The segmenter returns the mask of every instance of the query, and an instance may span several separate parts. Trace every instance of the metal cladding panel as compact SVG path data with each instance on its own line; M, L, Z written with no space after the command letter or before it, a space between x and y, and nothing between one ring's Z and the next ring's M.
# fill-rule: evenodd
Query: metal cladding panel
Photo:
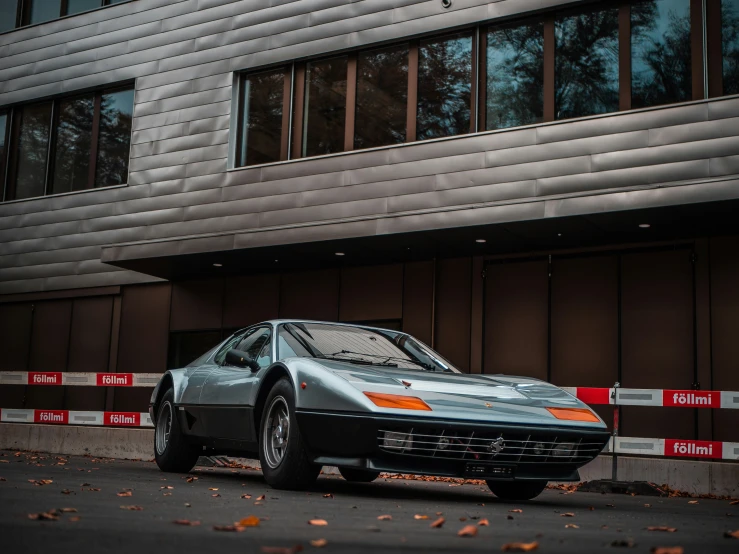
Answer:
M0 204L0 294L150 281L156 279L101 263L134 257L283 244L474 225L736 197L734 181L700 183L705 179L739 174L739 97L523 127L227 171L233 72L269 66L352 48L378 44L574 3L570 0L456 0L448 10L437 0L140 0L0 34L0 106L134 80L136 90L128 186Z

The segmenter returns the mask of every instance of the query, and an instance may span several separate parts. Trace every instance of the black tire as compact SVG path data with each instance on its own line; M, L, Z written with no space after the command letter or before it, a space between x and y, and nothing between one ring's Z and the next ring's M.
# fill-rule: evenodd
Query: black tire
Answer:
M161 470L167 472L184 473L188 472L195 466L201 450L195 445L190 444L182 432L175 412L173 391L170 387L165 393L157 409L154 442L155 459L158 466ZM167 417L170 421L168 437L163 435L167 427Z
M321 470L321 466L314 464L309 456L298 427L295 412L295 399L293 387L288 378L283 377L275 384L267 397L261 417L259 439L259 453L262 470L265 480L273 488L280 489L303 490L314 484ZM286 410L287 427L286 442L282 447L275 448L273 444L273 434L279 430L280 434L284 433L284 425L274 426L273 409L277 411ZM281 448L282 454L278 456L277 451Z
M546 487L548 481L501 481L487 480L488 486L495 496L503 500L517 501L530 500L540 495Z
M380 473L379 471L366 470L353 468L339 467L339 472L346 481L358 483L370 483L379 477Z

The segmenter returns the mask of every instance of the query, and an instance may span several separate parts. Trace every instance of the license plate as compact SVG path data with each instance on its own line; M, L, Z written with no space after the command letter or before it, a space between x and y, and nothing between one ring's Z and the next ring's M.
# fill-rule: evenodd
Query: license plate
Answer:
M465 468L465 474L470 477L483 478L495 477L500 478L514 478L515 468L516 467L508 465L487 464L473 463L468 463Z

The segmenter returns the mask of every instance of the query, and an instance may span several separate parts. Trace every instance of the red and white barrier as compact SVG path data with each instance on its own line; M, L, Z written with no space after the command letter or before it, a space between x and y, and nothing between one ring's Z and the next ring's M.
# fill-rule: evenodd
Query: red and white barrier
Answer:
M732 442L706 441L679 439L664 439L629 437L619 437L612 438L603 452L608 453L635 455L677 457L707 459L739 460L739 443Z
M0 409L0 422L7 423L26 423L72 425L81 425L123 427L152 427L153 425L148 412L119 412L97 411L50 410L30 409Z
M677 390L665 389L640 389L618 388L578 388L562 387L568 392L589 405L615 405L624 406L628 405L641 406L703 408L739 409L739 392L725 391Z
M105 387L111 386L122 387L154 387L162 376L161 374L145 373L136 374L132 373L97 373L55 372L0 372L0 384L5 385L9 384L24 385L59 386L82 386Z

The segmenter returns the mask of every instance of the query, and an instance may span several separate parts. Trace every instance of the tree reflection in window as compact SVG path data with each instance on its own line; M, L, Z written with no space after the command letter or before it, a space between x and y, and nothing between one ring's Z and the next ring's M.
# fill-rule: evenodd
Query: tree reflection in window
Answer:
M128 178L128 169L134 94L133 89L119 91L102 94L101 101L98 151L96 169L95 187L99 187L126 183Z
M347 57L342 57L308 63L306 74L305 115L303 145L303 156L310 156L340 152L344 151L347 85Z
M16 149L16 178L10 199L22 199L41 196L45 193L46 172L52 109L52 101L23 107L17 111L21 119Z
M563 119L617 111L619 107L619 73L618 8L588 10L583 13L559 17L555 23L556 57L556 88L555 93L556 119Z
M472 36L468 33L422 41L419 48L418 89L417 134L418 140L457 135L470 132L471 108L472 54Z
M635 2L631 8L632 91L632 108L638 108L690 100L692 96L692 70L690 0L652 0L643 2Z
M58 104L58 121L51 193L59 193L80 190L88 188L94 112L94 96L88 96L61 100Z
M356 149L403 143L406 138L408 72L408 45L403 45L384 49L361 53L358 57L357 74L357 92L354 145Z
M540 122L543 118L543 24L536 23L509 28L491 30L487 37L487 67L486 126L488 130L504 128Z
M243 118L241 133L240 154L240 166L280 161L283 108L284 86L284 70L280 70L250 75L244 79L242 96Z
M5 181L5 162L7 157L6 148L7 125L8 121L7 113L0 113L0 200L2 200L2 185Z
M739 94L739 0L721 0L722 34L723 72L723 95Z

